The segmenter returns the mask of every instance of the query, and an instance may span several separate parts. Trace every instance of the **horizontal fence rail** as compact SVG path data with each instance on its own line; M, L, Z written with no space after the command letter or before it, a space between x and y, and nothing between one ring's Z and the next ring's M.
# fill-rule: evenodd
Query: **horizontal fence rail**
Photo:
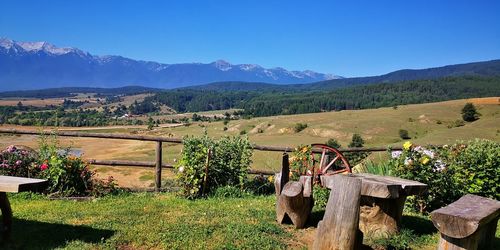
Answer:
M82 137L91 138L112 139L135 140L143 141L160 142L177 143L181 144L183 140L180 138L175 138L155 136L143 136L124 134L98 133L92 133L80 132L48 130L34 131L25 130L5 129L0 129L0 133L11 134L38 135L45 134L49 135L51 134L59 136L68 137ZM251 144L254 150L266 151L285 152L290 152L294 151L295 147L277 146L271 146ZM389 148L381 147L374 147L368 148L362 147L364 148L339 148L338 150L341 152L376 152L387 151ZM392 147L391 150L402 150L402 147ZM317 152L321 153L323 151L319 150Z
M0 133L18 135L34 135L38 136L43 135L53 135L65 137L75 137L90 138L109 139L130 140L134 140L156 142L155 156L156 162L134 161L86 159L86 161L94 165L115 166L149 167L155 169L155 191L160 191L161 187L161 172L162 168L172 169L174 164L162 164L162 143L175 143L182 144L183 140L181 138L177 138L154 136L144 136L124 134L100 133L92 133L68 131L46 130L34 131L30 130L0 129ZM391 150L402 150L402 147L393 147L389 148L379 147L373 147L371 148L343 148L337 149L341 152L381 152ZM256 150L274 152L290 152L294 151L295 147L273 146L269 146L252 144L252 148ZM258 170L251 169L247 171L250 174L273 175L274 171ZM321 150L315 150L315 152L321 153Z

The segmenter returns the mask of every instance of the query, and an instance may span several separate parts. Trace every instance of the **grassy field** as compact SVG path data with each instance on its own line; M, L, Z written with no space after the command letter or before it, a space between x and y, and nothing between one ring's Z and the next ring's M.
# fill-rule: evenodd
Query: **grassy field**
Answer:
M275 222L274 196L251 196L244 198L211 198L192 201L176 197L172 194L133 193L107 197L89 201L50 200L42 196L25 194L10 195L11 203L14 213L14 224L11 241L0 246L7 249L191 249L306 249L314 241L316 224L323 216L324 211L315 209L306 229L295 230L291 225L280 225ZM402 232L399 236L386 240L365 239L364 243L378 249L384 245L409 246L413 249L435 249L438 237L436 230L427 216L406 213L403 219ZM500 246L499 231L497 229L497 237L494 242L495 246Z
M404 141L399 137L398 130L407 129L415 144L446 144L461 140L480 138L500 141L500 97L493 97L422 104L363 110L354 110L283 116L265 117L231 121L226 125L221 122L202 122L194 123L189 126L171 127L162 127L149 131L143 126L119 126L95 128L78 128L82 131L110 133L126 133L178 137L189 135L202 135L206 131L210 137L218 137L229 135L238 135L245 131L252 143L264 145L296 146L301 144L324 143L330 138L336 138L344 147L348 145L353 133L360 133L366 142L365 146L378 146L401 145ZM154 160L154 143L137 141L108 140L104 143L100 139L80 138L60 138L63 143L82 150L87 158L106 160L115 159L149 161ZM98 168L116 177L121 186L148 187L153 183L147 176L153 170L124 168L116 171L108 168ZM252 168L278 170L282 155L278 152L270 152L254 151ZM466 102L474 102L482 116L479 120L459 127L454 126L455 121L461 120L460 110ZM18 144L36 147L36 138L32 136L4 136L0 142L1 148L10 144ZM179 156L183 145L175 144L165 144L163 151L164 162L173 163ZM292 128L297 123L307 123L308 127L299 133L295 133ZM208 112L199 114L213 115L218 112ZM76 128L59 128L63 130ZM26 129L37 129L32 126ZM172 175L166 172L166 177Z

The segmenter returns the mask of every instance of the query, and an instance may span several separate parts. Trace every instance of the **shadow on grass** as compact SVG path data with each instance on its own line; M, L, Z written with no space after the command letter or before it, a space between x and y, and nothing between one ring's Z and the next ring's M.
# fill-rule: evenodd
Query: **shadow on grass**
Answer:
M419 216L409 215L403 215L402 222L401 220L402 226L401 224L402 228L406 228L412 230L414 234L418 236L431 235L437 233L437 229L434 226L431 220Z
M19 219L13 218L12 231L9 238L6 240L0 238L1 241L0 246L1 249L51 249L63 247L69 242L74 241L78 241L88 243L100 243L111 237L115 232L111 230L98 229L87 226L80 226L52 223L42 222Z

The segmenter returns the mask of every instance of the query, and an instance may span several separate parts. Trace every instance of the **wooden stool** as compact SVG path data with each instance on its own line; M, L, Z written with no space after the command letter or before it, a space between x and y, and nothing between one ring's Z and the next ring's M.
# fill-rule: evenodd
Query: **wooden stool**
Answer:
M495 235L497 225L500 215L500 202L495 200L469 194L462 197L455 202L445 207L436 210L431 213L431 216L434 226L440 231L441 235L439 242L438 249L456 250L461 249L473 250L478 249L487 249L491 246L491 242Z

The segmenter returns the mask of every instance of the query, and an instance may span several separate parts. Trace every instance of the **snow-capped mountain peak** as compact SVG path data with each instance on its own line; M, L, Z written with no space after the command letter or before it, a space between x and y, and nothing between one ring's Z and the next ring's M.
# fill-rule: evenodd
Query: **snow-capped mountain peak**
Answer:
M0 69L0 88L13 88L28 89L42 86L47 87L58 86L81 86L118 87L132 84L160 88L175 88L214 82L229 81L260 82L282 84L307 83L332 79L332 75L323 74L310 71L289 71L281 67L271 68L265 68L255 64L232 64L224 60L218 60L211 63L189 63L167 64L150 61L135 60L117 55L102 56L92 55L77 48L65 47L59 47L47 42L23 42L15 41L5 38L0 38L0 61L2 65Z

